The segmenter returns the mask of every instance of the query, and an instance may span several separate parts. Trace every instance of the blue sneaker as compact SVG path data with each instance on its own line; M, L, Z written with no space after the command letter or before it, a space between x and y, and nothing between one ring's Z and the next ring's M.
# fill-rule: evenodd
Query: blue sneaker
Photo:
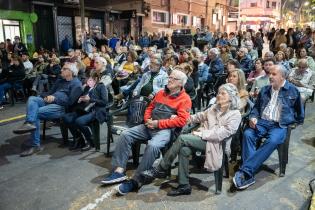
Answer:
M233 182L236 188L239 189L245 189L254 184L255 182L255 181L254 177L253 177L246 179L245 174L243 172L239 171L238 170L235 174L235 176L233 178Z
M136 181L131 179L131 180L128 181L121 184L117 187L118 194L123 195L125 195L130 192L136 191L138 188L138 183Z
M106 184L112 184L121 182L127 179L127 176L125 174L116 172L113 172L113 173L106 177L101 181L101 183Z

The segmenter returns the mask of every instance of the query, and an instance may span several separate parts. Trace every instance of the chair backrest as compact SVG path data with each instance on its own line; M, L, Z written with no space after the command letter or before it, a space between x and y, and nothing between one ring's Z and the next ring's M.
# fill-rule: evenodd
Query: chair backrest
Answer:
M149 103L149 99L141 96L142 97L139 97L131 99L130 103L129 103L127 115L127 120L126 124L130 127L132 127L140 124L143 123L144 119L144 114L145 110Z

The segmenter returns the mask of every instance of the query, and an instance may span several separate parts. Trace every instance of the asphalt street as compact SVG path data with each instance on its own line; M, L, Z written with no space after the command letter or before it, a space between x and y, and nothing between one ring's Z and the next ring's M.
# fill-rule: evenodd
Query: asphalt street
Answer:
M43 144L44 148L42 152L32 156L20 158L21 145L28 140L29 135L18 136L12 133L13 129L20 125L23 121L11 121L0 124L0 210L7 210L38 210L89 209L238 209L306 209L309 204L310 193L308 185L309 180L315 177L315 108L314 104L307 104L305 124L292 131L289 153L289 162L286 172L286 176L282 178L278 177L278 157L276 152L265 162L266 166L256 175L256 184L244 191L236 191L231 188L231 178L223 180L223 191L221 195L214 195L214 175L192 168L191 181L193 188L192 195L173 198L165 195L176 184L176 177L177 171L176 166L172 171L171 181L165 180L157 180L151 184L141 188L139 192L131 193L123 197L115 196L115 186L101 186L100 181L111 169L110 163L111 159L104 156L104 152L106 148L106 124L101 125L101 151L75 152L71 152L66 148L60 147L61 137L59 128L54 126L47 130L47 137ZM12 107L8 106L0 112L0 121L25 114L25 104L21 103ZM128 175L131 176L134 169L132 164L128 164ZM116 144L112 144L111 151L113 151ZM230 170L231 176L234 171Z

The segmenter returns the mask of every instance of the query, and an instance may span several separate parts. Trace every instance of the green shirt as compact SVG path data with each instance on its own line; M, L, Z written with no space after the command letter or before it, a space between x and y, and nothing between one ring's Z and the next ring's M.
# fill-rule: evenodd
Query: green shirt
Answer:
M153 81L156 76L157 76L158 72L151 72L151 77L149 81L141 88L140 93L141 96L149 96L153 91Z

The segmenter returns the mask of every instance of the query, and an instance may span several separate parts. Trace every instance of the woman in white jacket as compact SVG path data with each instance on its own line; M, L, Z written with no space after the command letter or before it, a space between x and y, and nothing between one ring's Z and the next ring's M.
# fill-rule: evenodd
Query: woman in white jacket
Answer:
M191 187L189 183L189 157L194 150L205 151L206 159L204 166L208 171L214 171L219 169L222 164L223 151L222 146L223 141L226 141L228 149L233 135L235 134L241 121L241 114L239 110L240 100L238 93L238 89L231 83L228 83L220 86L217 96L216 104L204 111L191 116L189 120L190 123L200 123L200 127L195 131L190 134L186 134L180 135L176 141L167 152L158 166L146 171L142 173L143 176L149 178L162 178L166 176L166 172L178 154L179 158L178 180L179 184L177 188L172 190L167 194L170 196L186 195L191 193Z

